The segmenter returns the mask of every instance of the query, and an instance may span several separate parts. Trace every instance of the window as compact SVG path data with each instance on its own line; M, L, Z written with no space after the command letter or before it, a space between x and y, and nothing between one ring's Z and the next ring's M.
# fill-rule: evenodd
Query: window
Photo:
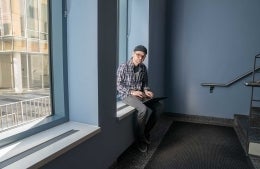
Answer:
M117 66L118 66L123 63L126 62L128 55L127 57L128 42L127 44L128 38L127 39L128 33L128 0L118 0L118 37L118 49ZM118 101L121 99L117 98L117 102Z
M128 56L127 57L128 46L127 40L128 41L127 35L128 37L128 0L118 0L118 7L119 5L118 12L118 31L119 29L118 36L118 65L126 61Z
M67 80L66 25L66 17L64 17L64 5L62 0L49 1L47 0L0 0L0 28L4 28L4 33L0 38L0 116L0 147L38 132L68 121ZM7 131L12 134L8 135L2 133Z

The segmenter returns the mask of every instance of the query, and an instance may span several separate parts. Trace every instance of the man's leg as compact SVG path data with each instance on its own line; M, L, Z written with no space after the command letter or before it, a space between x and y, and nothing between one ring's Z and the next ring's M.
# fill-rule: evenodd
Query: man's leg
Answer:
M138 129L137 133L138 141L140 144L138 145L142 145L146 140L145 135L145 126L149 112L151 112L150 108L149 108L142 103L139 99L134 96L129 96L122 100L122 102L124 102L126 104L136 108L137 110L137 131ZM147 147L146 148L147 150Z
M163 109L163 107L162 103L158 102L153 103L155 104L149 106L150 109L151 107L152 111L152 112L149 118L148 117L148 121L145 128L145 134L146 138L150 139L149 138L150 136L150 132L156 123L162 113Z

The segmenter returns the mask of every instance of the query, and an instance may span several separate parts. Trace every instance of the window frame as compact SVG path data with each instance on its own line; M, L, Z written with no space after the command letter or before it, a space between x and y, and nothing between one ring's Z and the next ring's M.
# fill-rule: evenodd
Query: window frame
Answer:
M49 18L49 54L50 62L49 60L50 68L50 75L51 79L50 86L51 84L50 93L51 91L52 116L46 118L39 122L29 129L23 129L24 125L19 126L13 129L7 130L8 133L12 132L11 136L3 137L0 142L0 148L14 142L30 136L58 125L69 121L69 112L68 89L68 85L67 46L67 30L66 1L60 0L56 0L54 1L48 0ZM5 134L4 130L0 135L2 134L1 138Z

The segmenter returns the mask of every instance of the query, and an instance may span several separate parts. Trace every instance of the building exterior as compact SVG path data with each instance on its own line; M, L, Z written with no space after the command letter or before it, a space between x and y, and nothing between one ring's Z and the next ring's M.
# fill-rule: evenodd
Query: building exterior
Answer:
M49 68L48 33L48 7L47 0L0 0L0 91L10 90L16 93L21 93L25 91L38 89L49 88L50 80Z
M49 116L51 112L50 94L49 90L50 86L49 50L48 15L48 0L0 0L0 131L43 117Z

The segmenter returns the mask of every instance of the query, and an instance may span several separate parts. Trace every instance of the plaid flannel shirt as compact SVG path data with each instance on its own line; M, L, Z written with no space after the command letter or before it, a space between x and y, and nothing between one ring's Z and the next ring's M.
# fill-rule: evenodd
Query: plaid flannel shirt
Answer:
M130 95L130 91L133 90L137 90L142 91L151 89L148 86L148 78L147 69L145 65L143 63L139 64L140 73L139 73L138 77L135 77L134 69L134 65L132 61L132 59L126 62L128 63L124 63L120 65L117 71L117 87L118 95L122 100L128 96Z

